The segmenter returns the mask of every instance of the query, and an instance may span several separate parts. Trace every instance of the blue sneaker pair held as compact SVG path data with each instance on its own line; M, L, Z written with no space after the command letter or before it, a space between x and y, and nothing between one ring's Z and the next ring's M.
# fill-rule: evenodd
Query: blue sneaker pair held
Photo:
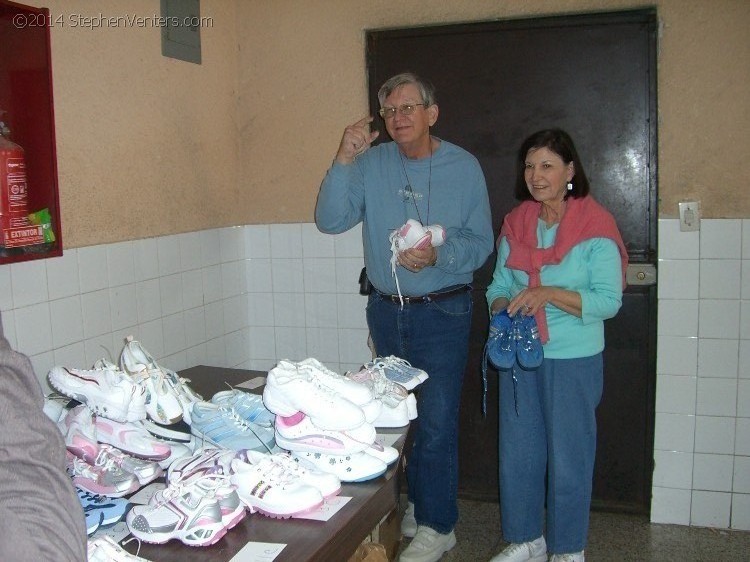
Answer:
M517 361L519 366L526 370L534 370L540 366L544 357L543 349L534 315L526 316L518 313L511 318L505 309L491 317L487 347L487 353L490 360L496 368L506 370L512 368Z

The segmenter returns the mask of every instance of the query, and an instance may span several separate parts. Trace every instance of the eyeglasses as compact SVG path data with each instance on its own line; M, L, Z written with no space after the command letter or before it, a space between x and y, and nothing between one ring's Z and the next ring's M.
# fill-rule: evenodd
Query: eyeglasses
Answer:
M417 103L415 104L403 104L397 107L384 107L379 110L379 115L384 119L390 119L395 117L397 111L404 115L409 115L413 114L416 110L417 106L424 106L424 103Z

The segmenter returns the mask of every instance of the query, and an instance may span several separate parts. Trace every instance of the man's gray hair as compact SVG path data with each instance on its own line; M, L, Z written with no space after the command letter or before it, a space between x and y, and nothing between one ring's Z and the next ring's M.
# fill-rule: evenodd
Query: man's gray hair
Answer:
M416 85L420 93L425 108L429 107L436 103L434 88L430 83L423 80L413 73L405 72L394 76L388 79L381 87L378 92L378 99L381 107L383 107L385 100L393 91L402 86L408 84L412 84Z

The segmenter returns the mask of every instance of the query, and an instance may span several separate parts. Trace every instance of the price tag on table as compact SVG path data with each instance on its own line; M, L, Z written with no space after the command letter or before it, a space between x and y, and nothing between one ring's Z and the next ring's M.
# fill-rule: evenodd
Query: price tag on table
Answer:
M302 515L295 516L294 518L323 521L327 521L353 498L349 497L335 496L324 501L323 505L316 510Z
M269 562L275 559L287 544L253 542L249 542L228 562Z

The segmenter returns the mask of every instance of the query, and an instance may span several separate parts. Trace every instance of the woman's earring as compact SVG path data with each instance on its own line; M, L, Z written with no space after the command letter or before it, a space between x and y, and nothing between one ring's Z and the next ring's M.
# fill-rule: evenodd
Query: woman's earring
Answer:
M573 186L572 182L568 182L567 185L567 189L568 191L572 191L573 190Z

